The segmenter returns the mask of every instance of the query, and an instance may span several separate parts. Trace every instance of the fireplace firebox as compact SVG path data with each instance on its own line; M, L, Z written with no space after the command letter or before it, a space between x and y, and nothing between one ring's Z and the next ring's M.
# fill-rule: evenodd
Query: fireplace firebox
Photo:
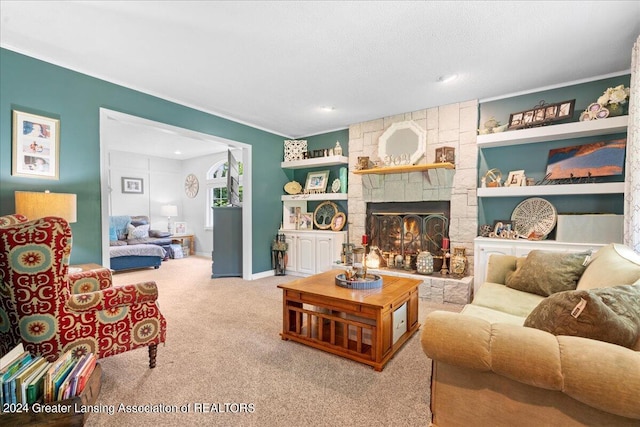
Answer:
M443 239L448 237L450 210L450 201L421 201L419 202L395 202L367 203L367 213L366 232L370 239L370 245L369 249L377 254L380 261L379 268L390 268L408 270L415 270L416 255L422 251L429 251L434 257L434 270L438 271L442 266L443 255L442 246Z

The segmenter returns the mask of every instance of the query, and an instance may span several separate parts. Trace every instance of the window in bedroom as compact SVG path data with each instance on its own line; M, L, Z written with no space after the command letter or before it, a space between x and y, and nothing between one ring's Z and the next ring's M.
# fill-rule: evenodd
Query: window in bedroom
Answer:
M206 216L206 227L210 229L213 225L213 220L212 207L224 206L228 205L227 186L228 163L225 159L216 163L208 170L206 182L207 193ZM243 163L239 162L240 184L240 197L242 201Z

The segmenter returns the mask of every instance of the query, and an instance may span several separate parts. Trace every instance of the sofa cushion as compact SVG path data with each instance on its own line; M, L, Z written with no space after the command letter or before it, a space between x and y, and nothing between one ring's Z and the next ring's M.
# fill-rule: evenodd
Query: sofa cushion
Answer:
M565 335L576 336L598 340L632 348L636 343L640 330L640 281L633 285L623 285L596 289L559 292L543 300L531 313L524 322L524 326L540 329L556 335ZM583 305L582 311L579 311L579 304Z
M578 283L577 289L589 289L620 285L621 284L631 284L640 279L640 255L636 253L630 248L620 244L609 244L596 252L583 274Z
M467 304L460 313L468 316L472 316L476 318L482 319L492 324L497 323L505 323L522 326L526 317L522 316L519 316L498 310L472 304Z
M149 224L147 224L136 226L130 224L126 227L128 232L127 237L128 240L149 238Z
M507 275L505 284L511 288L544 296L548 296L557 292L576 289L577 283L585 269L591 252L575 253L563 253L550 251L532 250L523 262L518 262L516 271Z
M485 282L478 290L471 305L484 307L524 318L526 318L529 314L544 298L539 295L521 291L510 288L502 284L497 283Z

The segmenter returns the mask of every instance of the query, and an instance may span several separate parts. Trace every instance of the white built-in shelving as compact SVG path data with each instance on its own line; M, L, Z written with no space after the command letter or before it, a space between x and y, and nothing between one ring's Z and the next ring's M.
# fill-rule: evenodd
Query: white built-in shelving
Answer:
M324 166L328 166L343 165L348 164L348 157L344 156L335 156L328 156L306 159L290 161L285 161L281 162L281 168L286 169L300 169L320 167Z
M490 197L508 197L531 196L571 195L590 194L609 194L624 193L624 182L613 182L611 183L596 183L574 184L542 185L513 187L503 187L477 188L477 196L481 198Z
M584 137L605 135L626 132L628 123L628 116L620 116L599 120L576 122L503 132L477 136L477 146L482 149L487 148L511 146Z

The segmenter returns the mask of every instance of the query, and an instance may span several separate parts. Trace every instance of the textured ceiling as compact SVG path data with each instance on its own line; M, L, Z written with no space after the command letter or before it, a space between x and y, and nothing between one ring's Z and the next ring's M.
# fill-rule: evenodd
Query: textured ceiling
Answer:
M199 1L18 1L0 1L0 43L2 47L284 136L294 138L345 128L354 123L459 101L490 98L629 70L631 49L640 31L640 2L590 1L519 2L453 1L444 2L366 1L349 2ZM456 73L460 78L450 83L437 82L440 76ZM332 106L333 111L322 111L321 106Z

